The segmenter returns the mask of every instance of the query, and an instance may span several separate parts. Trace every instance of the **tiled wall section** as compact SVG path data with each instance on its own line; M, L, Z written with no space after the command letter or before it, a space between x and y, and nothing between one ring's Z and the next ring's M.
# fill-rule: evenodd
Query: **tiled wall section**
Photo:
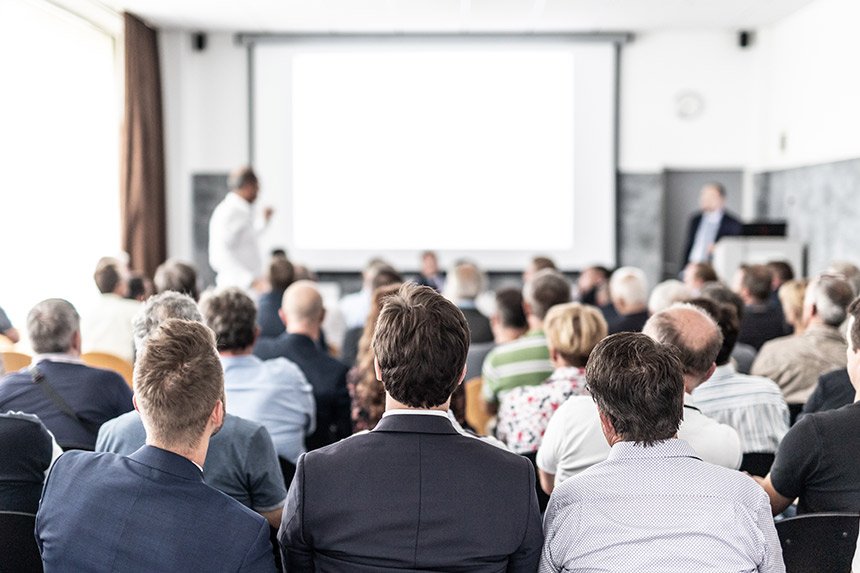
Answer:
M756 217L788 221L788 236L808 244L808 268L810 273L820 272L833 260L848 260L860 264L860 159L831 163L759 174L755 178L755 195Z
M618 223L619 265L629 265L636 266L644 270L652 287L661 280L663 271L664 216L664 186L663 175L659 173L621 173L618 179Z

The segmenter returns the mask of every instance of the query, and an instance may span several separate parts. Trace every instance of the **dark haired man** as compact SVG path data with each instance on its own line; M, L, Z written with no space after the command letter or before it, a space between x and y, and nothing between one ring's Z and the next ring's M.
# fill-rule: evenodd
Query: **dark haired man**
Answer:
M743 265L737 270L734 288L743 301L745 306L741 320L738 341L751 346L759 351L766 342L790 333L785 321L781 307L770 304L772 275L770 269L765 265Z
M684 409L684 369L672 348L639 333L622 333L606 338L594 348L585 371L598 410L603 433L611 448L608 459L559 484L554 491L544 520L545 538L540 572L600 570L605 571L698 571L702 570L784 572L781 550L766 497L744 474L702 462L689 444L676 438Z
M537 567L542 539L532 466L527 460L457 431L446 416L451 394L463 378L469 335L465 317L453 304L428 287L406 284L384 301L372 343L376 373L386 392L386 413L374 429L301 456L279 533L287 571L338 571L363 572L420 570L490 572L533 572Z

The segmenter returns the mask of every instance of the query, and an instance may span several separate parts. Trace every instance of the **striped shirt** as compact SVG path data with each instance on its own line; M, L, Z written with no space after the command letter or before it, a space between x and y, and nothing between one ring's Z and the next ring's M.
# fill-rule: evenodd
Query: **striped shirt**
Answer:
M483 390L484 398L489 402L496 403L500 393L520 386L540 384L550 376L554 370L550 357L545 335L542 330L534 330L515 340L496 347L487 355L482 368Z
M781 548L774 524L767 493L745 474L703 462L684 440L670 439L648 447L626 442L614 444L607 460L558 485L552 494L544 520L545 541L540 566L540 573L565 571L602 572L784 572Z
M705 415L736 429L740 437L743 453L771 453L776 451L780 442L789 429L789 411L781 391L774 381L764 377L739 374L730 363L717 368L712 376L692 392L696 405Z

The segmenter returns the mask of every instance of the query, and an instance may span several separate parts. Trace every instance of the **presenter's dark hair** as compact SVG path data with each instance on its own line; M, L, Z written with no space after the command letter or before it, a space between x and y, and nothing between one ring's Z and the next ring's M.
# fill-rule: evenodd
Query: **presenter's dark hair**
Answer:
M245 166L233 171L228 178L228 186L230 190L234 190L239 189L247 185L257 183L258 179L253 169L249 166Z
M256 333L256 308L253 300L240 289L235 287L206 291L202 296L199 305L205 324L215 332L218 351L229 351L242 350L254 344Z
M662 344L641 333L619 333L606 338L595 347L590 356L586 369L586 377L592 396L601 412L606 415L616 431L623 439L648 446L675 436L683 416L683 366L672 348Z
M381 372L381 380L386 391L396 400L410 407L425 408L438 406L446 402L458 385L466 360L470 338L469 328L462 312L452 303L431 288L408 283L401 286L396 293L386 298L376 324L372 347Z
M724 185L721 182L713 181L706 185L716 189L721 197L726 198L726 190Z

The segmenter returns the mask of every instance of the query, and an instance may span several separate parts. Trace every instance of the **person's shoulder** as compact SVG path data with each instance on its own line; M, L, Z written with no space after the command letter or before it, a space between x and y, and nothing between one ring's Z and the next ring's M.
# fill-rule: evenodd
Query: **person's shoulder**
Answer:
M139 414L135 409L120 415L104 422L100 429L100 433L106 433L117 434L122 433L131 429L143 428L143 424Z
M267 370L269 374L282 382L293 384L306 384L306 377L298 365L294 362L284 357L278 357L262 361L263 367Z
M102 481L110 479L111 469L123 465L126 460L125 456L107 452L92 452L77 450L70 450L63 453L54 463L48 478L55 482L59 479L71 479L78 480L80 475L92 475L94 480Z

